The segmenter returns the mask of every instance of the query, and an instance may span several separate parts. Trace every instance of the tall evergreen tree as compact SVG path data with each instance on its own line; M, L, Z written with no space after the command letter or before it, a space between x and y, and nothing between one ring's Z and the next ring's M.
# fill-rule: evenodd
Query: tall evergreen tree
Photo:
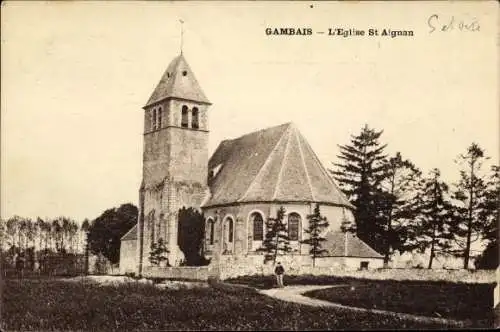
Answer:
M162 262L167 260L166 254L169 252L167 249L163 239L159 238L157 243L153 242L151 243L151 247L149 259L150 263L154 265L159 266Z
M184 254L185 260L185 265L192 266L198 266L205 265L209 262L205 258L202 253L204 230L205 225L204 221L205 219L202 213L191 207L187 208L184 207L179 210L178 219L178 243L179 247Z
M284 220L285 212L284 207L280 207L275 218L270 217L266 222L266 232L265 237L262 244L262 247L257 250L264 253L264 262L272 261L274 265L276 262L277 256L286 254L292 251L289 240L287 226Z
M393 252L397 250L401 253L412 248L407 246L407 240L410 235L409 228L410 224L414 221L416 215L415 200L417 185L421 176L420 170L408 159L404 159L398 151L394 156L385 161L385 168L386 176L382 182L382 209L381 214L384 221L381 227L382 232L384 263L388 263Z
M312 257L313 261L313 268L315 265L315 259L327 250L322 247L322 243L327 239L322 237L322 233L325 228L329 226L327 218L321 215L320 210L319 204L316 204L313 213L307 216L309 223L309 227L304 230L305 233L309 235L309 237L300 242L310 245L310 253Z
M352 204L356 207L355 214L357 236L379 252L384 252L384 236L383 225L385 222L383 216L383 196L381 187L381 183L386 176L385 169L385 161L386 156L384 152L386 145L382 145L379 140L383 132L372 129L365 125L360 134L356 136L352 135L350 144L340 146L340 153L337 157L342 161L339 163L334 163L335 169L330 171Z
M486 189L484 193L484 199L482 200L479 218L485 222L482 238L490 242L496 242L498 238L498 223L500 219L500 167L496 165L491 166L491 170L486 182Z
M486 189L486 178L482 171L482 167L485 160L490 159L484 155L484 151L478 144L472 143L467 149L466 153L459 155L456 161L457 164L461 166L459 182L455 185L454 197L456 204L457 229L456 227L457 242L462 250L459 256L463 257L464 261L463 268L466 269L469 267L469 262L471 254L471 247L474 242L480 240L486 226L486 221L481 216L488 212L485 211Z
M410 226L408 231L413 233L411 237L414 245L422 253L429 249L430 253L428 268L432 268L432 264L435 257L438 253L446 252L451 248L453 236L453 227L452 206L449 200L448 194L449 188L447 184L441 180L439 169L433 169L428 176L420 181L420 189L417 196L418 206L418 213L416 219L416 223Z

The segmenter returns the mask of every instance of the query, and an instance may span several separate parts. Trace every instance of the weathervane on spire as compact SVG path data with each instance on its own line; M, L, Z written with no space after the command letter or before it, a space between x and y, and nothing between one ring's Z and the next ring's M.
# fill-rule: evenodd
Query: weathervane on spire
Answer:
M184 21L181 19L179 19L179 21L181 24L181 31L180 48L180 52L182 55L183 51L183 27Z

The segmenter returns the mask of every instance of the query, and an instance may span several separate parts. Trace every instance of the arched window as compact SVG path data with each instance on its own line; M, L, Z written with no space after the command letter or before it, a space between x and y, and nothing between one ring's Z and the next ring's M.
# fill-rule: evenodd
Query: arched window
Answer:
M253 225L253 240L256 241L262 241L263 239L264 222L261 214L257 212L255 212L251 214L250 220L252 221Z
M208 219L208 223L209 233L209 244L212 245L214 244L215 225L215 223L213 219Z
M232 243L233 241L234 223L232 218L228 216L227 221L228 236L227 238L229 243Z
M288 232L289 240L292 241L298 241L299 239L299 234L301 218L299 214L295 213L290 213L288 216Z
M199 128L199 111L197 107L194 107L192 111L192 128L197 129Z
M185 105L183 105L182 108L181 126L187 128L188 126L188 107Z
M152 114L152 130L156 130L156 109L153 109Z
M162 125L162 108L161 106L158 110L158 121L157 125L158 129L161 129Z

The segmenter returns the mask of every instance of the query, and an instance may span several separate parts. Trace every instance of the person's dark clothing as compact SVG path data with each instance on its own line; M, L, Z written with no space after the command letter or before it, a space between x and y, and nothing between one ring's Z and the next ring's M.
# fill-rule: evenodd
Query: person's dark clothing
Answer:
M284 270L283 266L279 265L277 266L276 266L275 270L275 274L279 275L284 274Z

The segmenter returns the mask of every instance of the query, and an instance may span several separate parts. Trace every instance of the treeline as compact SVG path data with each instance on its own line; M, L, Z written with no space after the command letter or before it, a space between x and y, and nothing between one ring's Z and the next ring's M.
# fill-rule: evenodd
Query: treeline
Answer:
M7 250L20 252L24 252L30 249L36 251L49 251L63 253L78 253L83 251L85 242L85 235L89 227L89 223L87 219L80 225L73 219L65 217L60 217L53 219L43 219L39 217L35 220L18 216L14 216L6 220L0 220L0 237L2 245L2 250Z
M90 221L86 218L81 224L68 217L60 217L52 219L38 217L34 220L18 216L14 216L5 220L0 220L0 248L2 252L2 266L8 269L14 267L20 270L38 270L42 272L71 274L85 272L88 268L90 254L102 257L110 263L115 264L119 262L120 239L137 221L138 209L133 204L127 203L115 208L108 209L95 219ZM98 258L96 265L103 263Z
M79 225L76 221L66 217L60 217L53 219L43 219L39 217L35 220L18 216L14 216L6 220L0 220L0 239L1 263L3 274L7 276L13 273L22 276L26 273L35 273L47 275L77 275L83 273L86 268L86 256L84 255L86 232L89 226L88 220Z
M342 222L345 230L355 232L363 240L385 256L385 262L389 262L394 252L430 252L428 268L431 268L436 255L443 253L452 254L463 259L463 267L468 268L470 259L474 256L472 250L473 244L479 241L486 245L486 249L476 262L484 268L495 268L498 264L498 246L497 242L499 210L500 180L498 164L487 168L484 163L489 159L482 148L473 142L456 160L458 179L455 183L447 183L442 177L439 169L435 168L426 173L422 172L414 163L399 152L389 156L385 151L387 145L381 143L382 130L378 131L365 126L358 135L352 135L349 143L340 147L339 162L335 163L330 171L342 190L356 208L355 213L355 223Z

